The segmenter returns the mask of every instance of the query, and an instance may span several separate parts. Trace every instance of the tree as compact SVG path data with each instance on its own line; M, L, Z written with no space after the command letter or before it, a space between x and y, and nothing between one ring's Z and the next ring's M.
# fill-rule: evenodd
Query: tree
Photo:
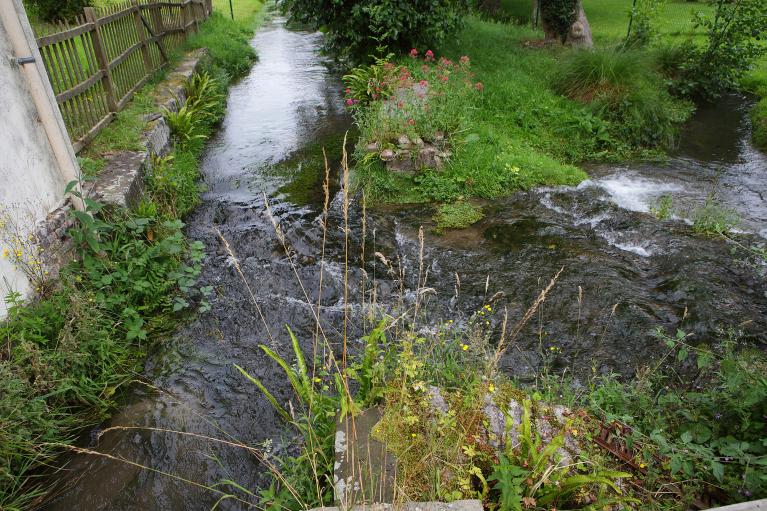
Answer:
M584 11L582 0L533 0L533 20L539 19L547 41L556 41L576 47L593 48L593 40L589 22Z

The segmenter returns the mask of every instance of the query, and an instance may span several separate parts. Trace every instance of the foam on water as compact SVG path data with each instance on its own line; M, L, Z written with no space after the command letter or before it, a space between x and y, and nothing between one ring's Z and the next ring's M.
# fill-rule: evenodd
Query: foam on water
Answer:
M649 212L650 206L655 199L666 193L682 191L682 187L677 184L664 182L646 178L632 172L622 172L594 180L587 180L580 184L578 188L598 187L607 192L611 201L620 207L634 212Z

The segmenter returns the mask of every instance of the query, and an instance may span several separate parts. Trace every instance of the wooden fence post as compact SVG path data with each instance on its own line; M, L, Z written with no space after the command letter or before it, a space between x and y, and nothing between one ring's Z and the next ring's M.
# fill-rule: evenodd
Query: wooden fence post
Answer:
M147 76L153 72L153 67L147 42L147 36L146 31L143 25L141 10L137 0L131 0L135 27L136 32L141 45L141 51Z
M188 36L189 22L189 12L188 8L191 4L191 0L184 0L184 2L180 4L182 22L182 26L184 38L186 40Z
M158 4L153 4L151 10L152 22L155 30L155 34L160 51L162 62L164 65L168 62L164 39L165 37L165 29L161 11L161 6Z
M192 17L193 25L193 29L195 33L198 33L199 28L198 27L198 16L197 14L199 5L196 0L191 0L190 6Z
M98 65L103 74L101 79L102 85L106 94L107 106L111 112L118 112L114 82L112 78L108 60L101 35L99 20L96 15L93 7L85 7L84 10L86 21L94 25L91 31L94 51Z

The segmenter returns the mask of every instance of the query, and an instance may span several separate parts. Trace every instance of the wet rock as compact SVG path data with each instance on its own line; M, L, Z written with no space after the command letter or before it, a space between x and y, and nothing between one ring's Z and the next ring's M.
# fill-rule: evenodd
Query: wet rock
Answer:
M386 166L389 171L408 174L412 174L417 170L417 166L412 156L410 151L400 150L393 154L394 155L392 159L388 161Z
M427 145L418 152L417 161L417 166L422 168L441 169L443 165L440 153L434 146Z

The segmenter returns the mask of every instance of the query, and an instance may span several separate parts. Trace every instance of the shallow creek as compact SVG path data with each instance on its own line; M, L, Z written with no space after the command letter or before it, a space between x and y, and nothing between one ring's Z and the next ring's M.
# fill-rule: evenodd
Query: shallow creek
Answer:
M322 169L308 166L303 154L324 144L333 149L334 182L338 182L338 142L351 123L343 108L340 82L316 54L321 35L287 30L279 17L260 30L252 42L261 57L249 76L230 89L228 114L204 157L204 201L187 220L189 236L206 244L202 283L216 288L211 310L190 321L150 356L144 378L161 391L135 384L125 405L102 427L126 426L100 435L94 430L90 447L110 457L78 454L67 466L58 497L48 510L209 510L221 496L188 482L211 486L229 480L255 491L263 477L263 468L248 451L165 429L259 445L270 440L272 450L282 453L291 440L265 398L233 368L237 363L264 382L283 403L291 396L280 370L257 347L265 342L289 358L290 348L284 325L290 325L308 353L315 322L294 271L299 274L311 302L316 302L321 266ZM560 349L549 363L583 377L594 371L627 374L664 352L662 345L652 334L657 327L695 332L695 341L713 340L720 328L736 327L748 342L767 345L767 287L764 267L750 263L745 253L724 240L697 236L682 217L659 221L648 211L664 193L672 196L675 209L683 213L703 204L710 193L742 216L741 239L745 245L763 243L767 228L767 157L751 148L744 100L737 98L699 113L686 130L680 151L664 164L600 165L589 169L591 179L574 188L537 189L485 204L486 219L468 229L439 236L431 234L430 206L388 208L366 212L366 268L370 284L375 276L378 303L385 311L397 304L400 285L372 256L376 251L405 268L404 301L413 301L419 262L418 226L425 228L424 263L431 288L424 327L445 318L461 322L495 294L495 310L507 307L511 318L518 319L539 291L561 267L564 271L540 312L502 362L505 371L526 379L544 363L540 354L552 345ZM321 317L325 330L333 335L342 321L344 242L338 195L332 202L324 267ZM352 203L350 294L351 338L360 335L360 204ZM265 195L292 248L295 271L281 248L265 205ZM267 323L266 329L236 268L218 236L227 238ZM242 509L246 505L227 499L220 509ZM456 297L456 273L461 285Z

